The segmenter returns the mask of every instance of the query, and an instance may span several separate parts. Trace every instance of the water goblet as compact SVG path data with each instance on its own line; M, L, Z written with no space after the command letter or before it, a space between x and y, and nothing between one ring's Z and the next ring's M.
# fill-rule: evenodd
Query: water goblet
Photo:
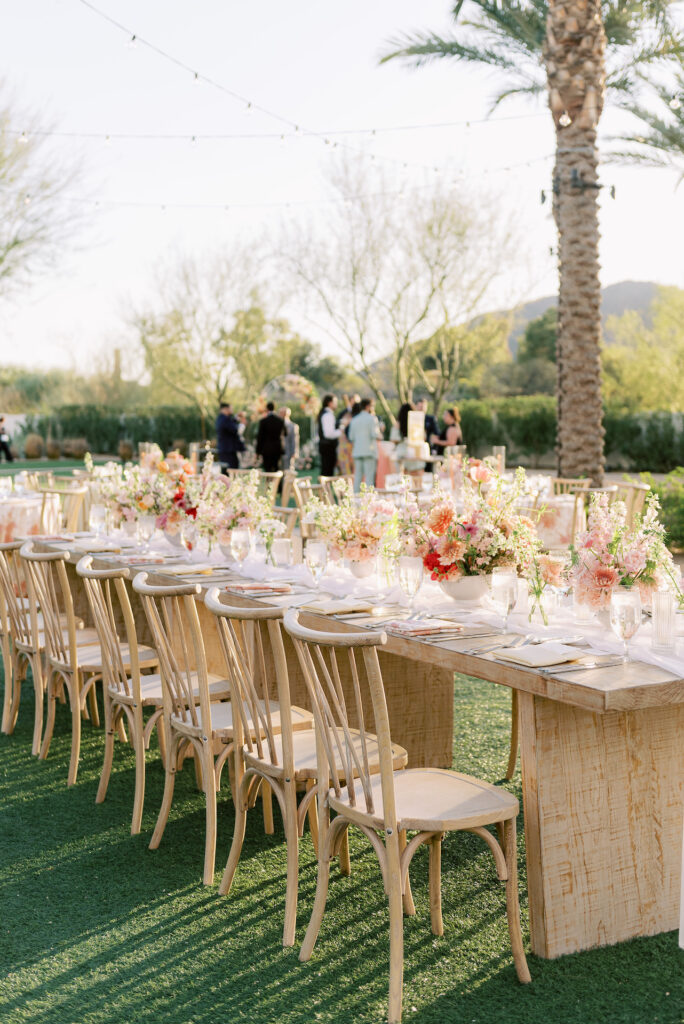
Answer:
M490 598L493 606L503 619L503 632L507 633L509 615L516 603L518 594L518 584L517 575L514 569L505 567L495 567L492 571L490 587Z
M641 625L642 617L641 597L638 589L628 589L621 587L616 587L611 594L610 609L610 625L615 634L623 643L623 662L629 662L628 640L635 634Z
M230 545L232 557L238 562L242 563L249 553L251 546L251 541L249 529L233 529L231 533L231 540Z
M304 554L305 562L313 577L316 589L318 589L320 581L325 571L327 563L327 547L325 543L320 541L309 540L306 544Z
M141 515L138 520L138 540L142 550L146 551L150 551L150 541L154 534L156 529L156 517L153 515Z
M186 518L180 526L179 534L183 548L189 553L193 551L197 542L197 524L192 520Z
M409 599L409 615L413 615L415 598L422 585L424 574L424 568L422 558L415 556L403 555L398 558L397 567L399 585L404 593Z
M106 508L104 504L96 503L91 506L89 516L89 528L97 537L101 536L104 531L106 515Z

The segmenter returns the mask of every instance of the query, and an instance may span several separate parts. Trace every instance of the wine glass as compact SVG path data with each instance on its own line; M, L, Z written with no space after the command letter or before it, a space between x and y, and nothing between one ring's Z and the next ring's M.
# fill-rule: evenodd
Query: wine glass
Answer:
M251 540L249 530L245 529L233 529L231 533L231 541L230 545L232 557L238 562L242 563L249 553L251 545Z
M492 571L490 587L490 598L493 606L503 618L503 632L506 633L508 629L508 618L510 613L517 601L518 587L517 575L514 569L503 567L495 567Z
M89 528L98 538L104 532L106 513L106 509L104 504L96 503L91 506L89 516Z
M409 615L413 614L415 598L421 587L423 581L424 569L422 558L415 556L404 555L399 557L397 566L399 586L409 599Z
M325 542L309 540L306 544L304 554L305 562L313 577L316 589L318 589L320 581L325 571L327 563L327 548Z
M610 624L615 635L623 641L623 659L625 663L629 661L628 641L639 629L642 619L642 609L640 593L638 589L629 589L618 587L612 591L610 605Z
M194 521L186 518L182 523L180 527L179 533L182 545L188 553L193 551L197 542L197 526Z
M153 515L141 515L138 520L138 540L142 550L149 551L150 547L150 541L154 534L156 529L156 517Z

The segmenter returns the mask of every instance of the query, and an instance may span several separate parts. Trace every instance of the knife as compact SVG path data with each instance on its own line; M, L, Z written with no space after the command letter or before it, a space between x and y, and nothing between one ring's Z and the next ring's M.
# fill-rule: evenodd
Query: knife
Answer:
M544 674L550 674L571 672L578 671L594 671L592 670L608 667L613 667L624 664L624 659L621 657L615 657L603 661L586 664L570 663L566 665L561 665L549 666L539 669Z

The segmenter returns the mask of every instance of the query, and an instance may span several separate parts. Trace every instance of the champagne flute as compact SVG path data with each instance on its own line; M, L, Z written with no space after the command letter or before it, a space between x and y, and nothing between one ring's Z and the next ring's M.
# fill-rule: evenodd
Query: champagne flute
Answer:
M404 555L399 557L397 566L398 572L398 579L400 587L409 599L409 616L413 616L415 598L422 585L424 574L424 568L422 558L415 556Z
M143 551L150 551L150 541L154 534L156 529L156 517L153 515L141 515L138 520L138 536L139 542Z
M304 555L306 564L313 577L316 589L318 590L319 584L327 565L327 547L325 542L310 540L306 543Z
M623 641L623 662L629 662L628 640L635 634L641 625L642 615L641 597L638 589L628 589L621 587L616 587L611 594L610 609L610 621L611 627L616 636Z
M490 598L494 607L503 618L503 633L507 632L509 615L516 603L518 591L518 582L515 570L507 567L495 567L492 571L490 590Z
M249 530L245 529L233 529L231 533L231 540L230 545L232 556L237 562L242 563L249 553L251 546L251 540Z

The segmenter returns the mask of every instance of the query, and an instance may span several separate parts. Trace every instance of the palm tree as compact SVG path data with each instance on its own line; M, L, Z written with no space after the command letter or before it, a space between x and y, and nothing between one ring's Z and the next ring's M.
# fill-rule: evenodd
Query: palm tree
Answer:
M669 20L670 0L471 0L476 13L474 20L460 18L465 0L458 0L452 11L458 34L448 38L422 33L396 40L382 61L401 57L418 66L434 59L447 58L498 68L508 81L492 106L515 94L539 95L546 89L556 132L556 156L553 181L553 210L558 232L559 283L557 361L558 443L559 473L564 476L587 476L600 486L604 470L600 358L601 329L599 259L597 129L607 91L627 96L635 90L640 70L678 58L684 48Z

